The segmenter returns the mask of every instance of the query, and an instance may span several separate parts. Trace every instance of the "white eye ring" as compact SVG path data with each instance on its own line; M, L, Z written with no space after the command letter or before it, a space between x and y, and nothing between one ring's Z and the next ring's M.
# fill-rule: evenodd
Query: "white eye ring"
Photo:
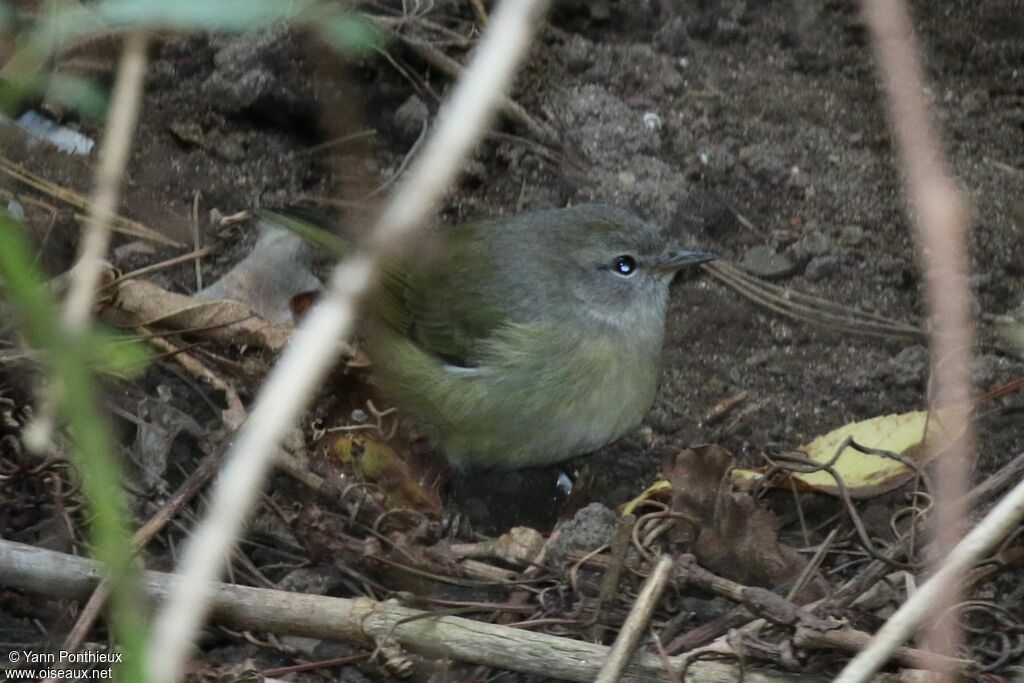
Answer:
M626 255L622 255L615 258L612 263L612 271L623 277L628 277L634 274L638 267L637 261L632 256Z

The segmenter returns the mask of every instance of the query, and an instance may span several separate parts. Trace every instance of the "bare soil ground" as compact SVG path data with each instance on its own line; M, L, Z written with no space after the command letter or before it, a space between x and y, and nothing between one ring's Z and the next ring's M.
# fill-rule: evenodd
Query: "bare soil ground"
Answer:
M446 222L594 200L628 206L677 232L684 242L710 250L797 289L912 323L922 318L921 280L867 37L855 3L839 0L557 2L512 96L558 134L553 145L506 119L480 148L439 214ZM223 214L331 197L372 202L367 192L398 170L451 82L397 40L349 65L342 76L334 59L302 35L282 29L244 37L195 36L161 38L153 48L141 121L129 169L123 213L187 243L195 192L203 215L215 208ZM493 532L524 524L545 531L586 502L622 503L653 482L666 457L691 444L717 443L751 464L766 447L793 448L848 422L925 406L929 362L924 345L825 331L759 308L715 280L694 272L674 285L659 398L639 431L591 456L541 471L458 476L443 489L448 510L463 514L477 531ZM955 173L973 202L972 280L979 316L1024 313L1024 4L1019 0L917 3L916 14L933 104ZM979 412L980 455L976 480L1024 450L1024 397L1017 394L984 405ZM203 428L218 416L168 364L160 362L136 387L131 400L166 400ZM92 163L10 138L4 154L43 177L85 192L90 188ZM983 343L978 350L973 376L979 393L1021 377L1022 362ZM5 514L2 536L64 548L72 543L27 511ZM76 232L67 216L39 227L52 233L44 262L55 274L69 265ZM251 248L252 230L243 225L229 248L202 262L209 284ZM473 16L468 3L437 2L425 19L462 30ZM362 396L336 396L352 383L339 380L324 396L320 413L337 415L361 404ZM157 273L151 279L174 291L194 292L194 271L190 265ZM123 249L112 260L125 271L179 252ZM281 476L274 481L277 503L301 505L303 493ZM743 391L747 397L721 420L707 420L715 405ZM314 146L362 129L374 134L324 150ZM569 504L556 482L561 468L577 478ZM98 138L97 121L68 122ZM439 49L461 58L462 50L437 41ZM359 210L348 211L349 222L357 230Z

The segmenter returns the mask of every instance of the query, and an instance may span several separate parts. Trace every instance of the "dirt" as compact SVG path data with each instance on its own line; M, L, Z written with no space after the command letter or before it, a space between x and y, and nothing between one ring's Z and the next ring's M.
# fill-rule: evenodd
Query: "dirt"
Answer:
M781 281L800 290L910 322L921 319L921 281L864 25L851 3L790 1L769 3L557 3L513 95L557 130L564 151L541 156L522 131L506 122L499 125L506 138L484 143L439 213L445 221L593 201L624 205L668 226L681 240L746 265L758 258L781 261ZM388 48L422 80L413 86L383 58L361 57L342 77L336 61L295 32L280 28L252 36L193 36L167 39L154 48L140 127L129 170L125 213L186 242L193 201L226 214L260 205L285 206L309 197L347 197L397 169L450 83L394 43ZM924 347L823 331L756 307L714 280L690 275L677 282L668 319L663 382L654 408L639 432L567 467L584 471L588 498L618 504L654 478L663 457L688 444L712 441L750 459L769 444L793 447L848 421L921 407L928 375ZM971 253L978 314L1006 314L1024 304L1024 208L1019 191L1024 163L1024 65L1019 4L994 2L947 4L942 14L918 12L932 101L953 166L976 211ZM542 490L540 519L535 498L520 506L523 487L489 475L456 484L460 506L474 512L486 527L550 519L560 498L554 473L525 473L532 494ZM1020 398L1010 398L984 411L982 473L1021 450ZM88 190L90 165L38 147L20 153L14 141L9 155L56 182ZM980 350L974 376L980 391L1020 375L1020 364L1002 354ZM240 231L237 247L203 262L207 284L252 245L252 229ZM331 157L309 148L363 127L375 132L369 157L360 144L341 145ZM717 403L740 392L748 396L726 419L710 426L704 418ZM196 289L190 268L157 277L182 292ZM445 3L434 10L438 21L469 17L460 3ZM491 495L509 488L507 511ZM71 124L98 136L95 120Z
M609 19L587 18L584 6L558 10L519 88L525 105L558 121L567 147L587 157L583 174L571 173L500 145L492 159L479 155L488 173L455 200L458 217L592 200L624 204L670 226L685 240L737 261L759 247L790 256L803 267L784 282L800 290L911 322L921 319L921 282L872 60L860 16L846 3L734 3L708 3L696 13L657 9L646 3L613 3ZM708 278L688 277L677 284L668 321L664 376L657 402L640 432L574 464L593 475L590 497L615 504L637 493L654 476L664 456L692 443L717 442L749 460L771 443L791 448L846 422L922 407L928 377L925 347L825 332L760 309ZM991 162L1021 167L1024 137L1019 36L1006 25L1024 26L1007 3L957 4L939 21L919 22L934 103L955 172L974 203L977 217L971 245L978 313L1003 315L1021 305L1024 207L1015 192L1023 176ZM984 410L980 472L987 472L1022 449L1019 397ZM1020 364L1009 357L981 350L973 378L981 391L1020 375ZM706 425L704 418L718 402L745 391L748 398L719 425ZM494 509L493 492L505 478L488 479L474 509ZM964 26L973 27L975 41L962 39Z
M682 242L764 270L781 284L906 322L922 319L922 283L867 34L854 2L837 1L558 1L512 94L524 107L557 130L562 147L543 151L527 132L506 120L479 149L438 214L447 221L597 201L624 205L667 226ZM316 197L360 198L398 169L451 83L395 41L385 47L409 79L378 55L360 57L345 69L300 34L277 28L253 37L192 36L163 40L153 48L140 126L130 164L124 213L185 242L196 191L204 217L211 208L227 214L261 205L281 206ZM523 523L544 530L567 509L562 470L576 479L571 509L592 501L621 504L654 480L665 457L690 444L717 443L750 463L768 446L795 447L848 422L925 406L928 354L922 345L824 331L757 307L715 280L694 271L675 283L667 326L663 379L655 405L640 430L592 455L539 471L459 476L446 487L447 505L487 532ZM972 281L978 316L1023 312L1024 292L1024 6L1018 0L915 4L931 100L954 172L973 203ZM980 411L978 478L1024 450L1023 399L1019 394L985 404ZM40 148L24 149L12 140L7 154L40 175L86 192L90 186L89 163ZM973 376L979 393L1021 376L1022 362L986 345L978 350ZM245 254L255 238L251 224L237 231L235 247L203 262L207 284ZM453 25L473 17L467 3L436 2L430 19ZM191 266L161 273L157 281L178 291L196 290ZM176 253L161 249L150 255L130 250L118 265L131 268ZM319 152L313 146L364 128L375 135ZM706 419L716 405L743 391L747 397L718 422ZM98 138L97 121L68 122ZM362 228L361 212L349 212L350 227ZM71 250L50 267L66 266Z

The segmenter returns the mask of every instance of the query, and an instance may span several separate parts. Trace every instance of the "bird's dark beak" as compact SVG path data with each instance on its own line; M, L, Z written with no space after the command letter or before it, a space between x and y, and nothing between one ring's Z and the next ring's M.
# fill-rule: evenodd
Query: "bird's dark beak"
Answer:
M709 252L674 249L664 253L653 266L653 270L669 273L673 273L687 266L700 264L718 259L716 254Z

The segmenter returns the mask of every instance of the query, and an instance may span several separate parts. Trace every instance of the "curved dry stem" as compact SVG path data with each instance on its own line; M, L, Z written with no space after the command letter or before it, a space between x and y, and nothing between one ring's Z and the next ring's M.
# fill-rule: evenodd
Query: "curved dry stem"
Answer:
M941 564L933 576L898 610L866 648L844 669L837 681L848 683L867 680L914 631L927 615L958 603L964 571L1006 534L1009 524L1021 519L1024 487L1018 486L963 541L957 544L968 508L964 504L968 474L976 454L970 411L971 388L968 362L973 339L969 308L967 232L969 228L969 212L943 157L939 135L933 125L925 99L919 52L905 4L896 0L865 0L864 8L886 92L887 105L914 220L916 240L923 257L927 298L930 316L932 407L942 406L949 440L941 446L934 495L935 504L936 556ZM941 655L954 652L961 636L955 623L951 619L933 631L929 639Z
M870 336L901 339L922 340L926 338L926 332L919 327L843 305L818 297L767 282L751 275L725 262L719 261L700 266L707 272L750 300L780 314L828 329Z

